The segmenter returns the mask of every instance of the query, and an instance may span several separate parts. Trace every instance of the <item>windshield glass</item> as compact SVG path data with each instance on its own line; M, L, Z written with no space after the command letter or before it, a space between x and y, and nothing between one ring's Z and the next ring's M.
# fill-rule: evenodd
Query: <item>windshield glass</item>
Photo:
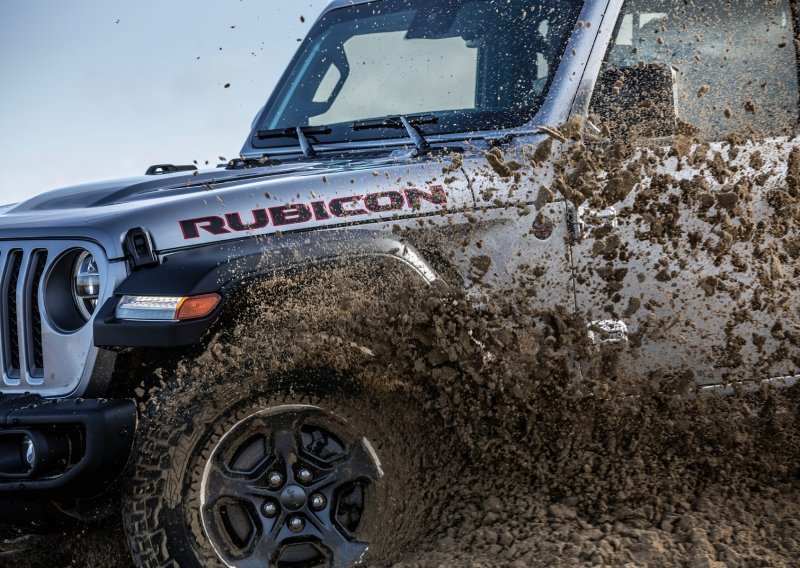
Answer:
M422 128L426 135L501 129L520 126L535 116L543 100L580 9L580 2L557 0L383 0L332 10L317 23L268 104L256 130L261 132L305 126L315 127L308 136L312 142L336 142L375 138L406 137L406 132L397 128L353 129L353 122L402 115L427 115ZM254 147L287 146L287 139L254 135Z

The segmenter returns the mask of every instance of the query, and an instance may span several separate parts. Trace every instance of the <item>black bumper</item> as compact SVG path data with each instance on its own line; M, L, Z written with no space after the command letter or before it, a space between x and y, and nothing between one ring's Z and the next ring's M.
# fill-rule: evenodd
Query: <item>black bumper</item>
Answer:
M121 473L129 458L136 427L136 406L131 400L75 399L47 400L35 395L7 396L0 395L0 501L33 498L64 499L93 497L103 492ZM20 441L26 436L34 442L34 467L29 467L21 453Z

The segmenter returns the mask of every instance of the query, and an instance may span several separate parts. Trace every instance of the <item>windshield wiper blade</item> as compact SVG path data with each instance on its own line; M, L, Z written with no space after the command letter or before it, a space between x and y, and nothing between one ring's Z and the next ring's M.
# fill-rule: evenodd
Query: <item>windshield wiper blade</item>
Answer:
M324 135L332 133L330 127L317 127L309 126L299 127L268 130L261 130L257 131L256 135L258 139L282 138L296 138L300 144L301 150L305 156L310 158L314 157L318 154L306 136Z
M386 117L379 119L360 121L353 122L352 126L353 130L379 129L397 129L404 128L413 142L419 152L427 152L431 146L418 126L424 124L434 124L438 122L438 118L432 115L423 115L409 116L399 115Z

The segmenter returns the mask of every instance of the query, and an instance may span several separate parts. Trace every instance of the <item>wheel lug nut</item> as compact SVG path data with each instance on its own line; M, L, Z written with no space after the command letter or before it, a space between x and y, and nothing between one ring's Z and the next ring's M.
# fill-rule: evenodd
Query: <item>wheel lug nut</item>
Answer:
M305 468L301 468L298 472L297 476L299 481L306 483L310 482L312 480L313 476L312 472Z
M276 503L272 501L266 501L262 506L262 512L266 518L271 518L275 517L278 513L278 507Z
M298 516L290 518L288 522L288 526L291 531L296 533L301 531L305 528L305 523L304 519Z
M268 477L268 482L271 487L276 488L280 486L283 482L283 475L278 472L271 472Z
M319 493L316 493L311 496L310 500L310 504L313 509L317 511L324 509L327 504L327 500L326 500L325 496Z

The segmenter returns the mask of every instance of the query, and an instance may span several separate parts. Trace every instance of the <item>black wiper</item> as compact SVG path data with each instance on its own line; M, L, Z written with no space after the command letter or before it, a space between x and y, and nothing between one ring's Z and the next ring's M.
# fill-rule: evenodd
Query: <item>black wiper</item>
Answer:
M274 138L296 138L300 144L301 150L305 156L311 158L315 157L318 154L306 136L326 135L331 133L330 127L315 127L311 126L299 127L294 127L279 129L257 131L256 135L259 140Z
M379 119L359 121L353 122L352 126L353 130L380 129L397 129L404 128L415 145L419 152L427 152L430 148L430 144L418 126L424 124L434 124L438 122L438 118L432 115L419 115L406 117L402 115L380 118Z

